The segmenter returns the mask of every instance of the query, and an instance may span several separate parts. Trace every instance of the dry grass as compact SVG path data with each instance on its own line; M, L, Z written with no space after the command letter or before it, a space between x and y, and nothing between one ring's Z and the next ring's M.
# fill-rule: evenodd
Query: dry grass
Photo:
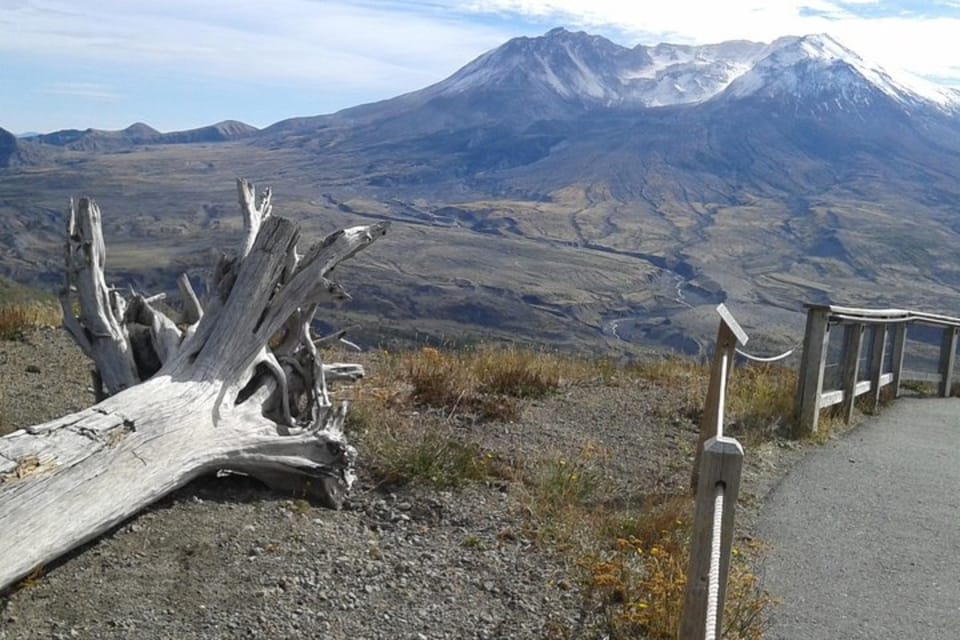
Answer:
M939 393L939 385L935 383L910 380L906 380L901 383L902 388L920 397L936 397ZM960 382L954 382L951 386L949 395L952 397L960 397Z
M677 637L680 626L689 554L692 502L687 496L664 496L652 500L634 517L618 522L614 520L610 545L601 553L586 557L582 563L594 598L603 605L610 638L643 638L671 640ZM734 549L728 581L724 615L724 638L751 640L760 640L768 624L768 612L775 602L762 588L754 572L754 565L761 556L761 550L757 545Z
M628 370L629 375L655 383L668 390L678 405L680 410L689 417L698 417L702 411L709 381L709 371L705 366L692 360L675 357L666 357L642 361L630 366Z
M448 423L397 408L373 409L376 400L362 400L354 404L347 426L363 452L369 470L379 484L386 486L400 486L413 483L443 488L457 487L467 482L500 477L501 471L497 461L476 443L464 440ZM375 417L371 416L370 411L375 411Z
M616 640L640 638L672 640L678 636L686 581L693 510L693 500L687 495L651 495L638 500L632 505L623 505L613 483L603 476L603 462L608 452L588 444L575 459L562 458L543 464L538 473L526 479L527 499L532 538L569 554L585 590L585 607L596 615L593 630L596 636ZM725 639L759 640L768 624L768 613L775 603L756 578L756 565L763 559L759 546L736 548L732 559L724 619Z
M0 305L0 340L20 340L28 332L44 326L58 326L62 320L61 309L51 301L28 301L20 299L17 303ZM6 433L10 429L5 411L6 401L4 388L0 387L0 434Z
M730 378L726 409L731 433L744 440L745 445L769 439L777 434L784 435L792 428L797 378L796 372L781 366L766 364L751 364L736 368Z
M25 302L19 304L0 306L0 340L12 340L19 339L27 332L44 326L59 326L62 320L60 307L52 303L42 302Z
M708 379L707 368L681 359L654 360L619 371L607 364L517 348L482 348L454 351L426 348L414 352L378 354L372 376L355 387L348 427L376 481L389 485L415 483L448 488L479 480L509 480L527 515L527 536L569 556L573 574L587 593L586 607L595 614L594 636L614 639L676 637L686 577L692 504L687 496L655 495L626 502L605 468L610 452L594 442L584 445L576 455L542 460L506 461L487 451L469 436L490 420L507 421L519 419L527 400L557 392L567 386L626 376L647 380L663 387L673 400L675 409L693 414L701 411ZM774 433L792 409L794 375L786 370L770 367L738 368L730 388L730 416L757 439ZM755 640L761 637L771 600L758 583L754 571L755 553L737 550L728 589L725 637Z
M751 363L735 367L730 377L726 397L726 422L731 434L742 439L746 445L786 434L792 425L797 380L795 371L781 366ZM677 410L696 421L700 420L709 382L709 366L690 360L678 358L662 358L640 363L631 367L631 374L656 383L669 391L679 406Z
M524 400L543 397L560 389L562 385L603 373L583 360L513 347L487 347L445 352L429 347L399 357L411 386L410 399L417 406L439 410L449 417L457 413L465 413L480 420L513 421L519 419Z
M514 348L484 347L454 351L426 347L416 351L397 353L382 352L376 357L375 375L355 387L347 427L363 449L371 470L378 481L390 485L422 483L443 487L456 486L472 480L503 477L508 472L502 462L465 437L464 430L455 428L464 423L519 420L525 401L555 392L564 385L582 381L599 371L581 360Z

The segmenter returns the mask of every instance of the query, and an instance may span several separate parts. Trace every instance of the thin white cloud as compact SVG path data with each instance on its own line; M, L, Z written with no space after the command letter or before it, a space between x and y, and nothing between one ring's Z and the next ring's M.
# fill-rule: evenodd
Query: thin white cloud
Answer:
M360 3L341 0L314 2L309 0L241 1L212 0L207 2L120 0L80 3L64 0L21 0L15 3L0 1L0 24L17 25L0 37L0 50L42 57L91 60L107 65L153 65L187 74L202 73L235 78L239 81L267 78L275 82L335 82L363 88L376 83L413 88L438 79L438 70L450 73L471 57L504 41L505 32L447 18L432 11L409 11L399 2Z
M48 94L61 95L94 99L104 101L115 101L123 98L123 95L108 85L96 83L76 82L67 82L63 83L57 83L45 86L42 91Z

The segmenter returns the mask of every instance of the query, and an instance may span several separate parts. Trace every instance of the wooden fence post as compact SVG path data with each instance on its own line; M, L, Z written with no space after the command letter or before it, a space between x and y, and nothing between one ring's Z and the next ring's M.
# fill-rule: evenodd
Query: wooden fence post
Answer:
M886 353L888 330L888 324L880 324L874 326L874 334L871 357L871 371L872 412L877 413L879 409L881 394L881 379L883 375L883 364L885 359Z
M715 638L721 638L722 617L733 536L733 527L743 459L743 450L739 442L731 437L710 438L705 444L701 471L697 490L694 521L684 603L681 618L680 640L700 640L705 637L707 622L712 550L714 542L714 520L715 510L719 503L722 509L720 537L719 573L713 578L719 581L717 587ZM717 485L724 485L718 502Z
M902 322L896 325L893 343L892 365L894 397L899 398L901 394L901 390L900 386L902 378L903 366L907 333L907 322Z
M846 425L852 420L856 396L856 389L859 373L859 365L865 325L861 323L848 324L845 331L842 361L843 360L842 383L843 397L842 412Z
M830 334L829 309L822 307L811 307L808 312L798 384L795 437L801 437L816 434L819 417L822 389Z
M724 386L732 369L737 343L746 344L749 338L723 303L715 309L721 317L711 369L708 391L700 424L700 430L691 477L691 489L694 493L697 489L702 451L706 441L717 434L718 421L722 420L720 400L725 390ZM726 371L721 375L724 360L726 364Z
M939 395L942 397L949 397L952 389L954 365L955 365L959 328L955 327L945 327L944 332L940 355L939 370L941 378L939 389Z

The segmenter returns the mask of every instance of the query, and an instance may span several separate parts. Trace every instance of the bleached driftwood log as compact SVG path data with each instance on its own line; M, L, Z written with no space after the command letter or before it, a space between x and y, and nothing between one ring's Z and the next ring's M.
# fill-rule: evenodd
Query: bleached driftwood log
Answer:
M237 180L246 231L238 254L220 257L202 304L185 276L179 282L186 309L179 323L159 310L150 298L109 288L104 277L105 251L99 208L88 198L71 205L67 230L65 287L61 297L65 327L94 364L101 402L89 409L0 438L0 589L126 519L154 501L199 475L222 470L250 474L275 487L316 498L331 506L338 507L352 482L355 452L342 435L347 405L332 406L326 379L355 379L364 373L359 365L321 363L309 324L320 306L349 296L327 276L334 267L385 234L386 224L349 228L333 234L309 248L302 257L298 252L299 231L291 221L272 216L269 189L257 201L252 184Z

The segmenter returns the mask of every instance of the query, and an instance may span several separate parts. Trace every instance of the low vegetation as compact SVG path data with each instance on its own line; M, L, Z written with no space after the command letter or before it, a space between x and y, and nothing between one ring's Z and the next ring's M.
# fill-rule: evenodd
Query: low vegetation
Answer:
M30 331L47 326L59 326L62 319L61 310L51 297L45 296L0 277L0 340L19 340ZM5 388L0 384L0 436L12 429L5 408L7 401Z
M48 304L38 303L10 306L0 306L0 340L10 340L19 339L27 332L44 326L59 326L62 319L60 308Z
M537 543L560 551L570 558L571 579L580 582L597 638L676 638L685 583L693 505L685 491L663 489L671 483L652 479L648 494L626 497L604 469L611 453L599 443L587 442L572 456L514 459L483 448L483 434L488 425L519 420L526 404L578 385L619 384L625 379L646 381L659 386L673 401L668 405L696 421L701 411L709 374L705 366L681 359L658 359L622 368L603 362L514 348L482 348L448 351L428 347L414 352L378 354L369 378L354 389L353 405L348 424L376 480L387 485L416 483L445 488L476 481L509 483L527 522L525 534ZM778 366L740 368L731 380L728 414L737 434L747 442L759 442L786 426L791 409L796 374ZM757 545L742 545L735 554L729 586L724 638L761 639L772 600L760 585L754 570L763 553ZM665 468L686 476L694 437L688 450L677 451ZM573 638L570 630L552 629L553 638Z
M28 331L45 326L59 326L62 319L61 311L58 303L52 295L22 286L8 279L0 277L0 340L18 339Z

